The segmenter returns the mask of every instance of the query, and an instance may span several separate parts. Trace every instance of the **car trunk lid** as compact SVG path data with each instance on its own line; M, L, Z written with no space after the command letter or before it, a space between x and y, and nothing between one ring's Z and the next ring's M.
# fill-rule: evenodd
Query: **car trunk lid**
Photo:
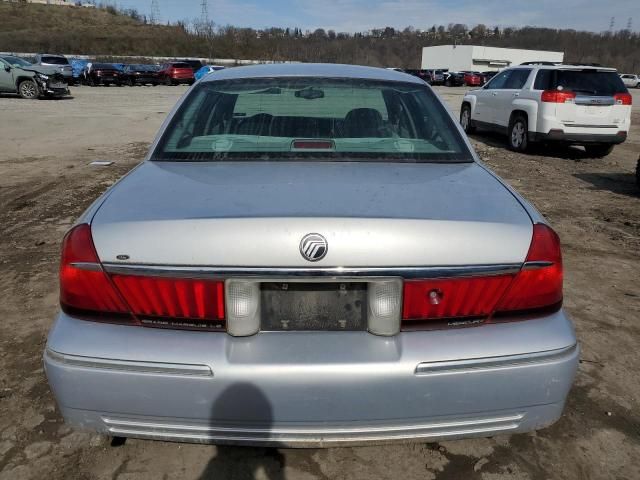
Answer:
M92 221L92 233L101 262L139 264L280 267L330 267L460 265L517 263L524 260L531 241L532 223L525 209L505 187L482 167L474 163L459 164L260 162L145 162L116 186L107 196ZM311 263L301 256L300 241L308 233L319 233L327 239L328 253L319 262Z

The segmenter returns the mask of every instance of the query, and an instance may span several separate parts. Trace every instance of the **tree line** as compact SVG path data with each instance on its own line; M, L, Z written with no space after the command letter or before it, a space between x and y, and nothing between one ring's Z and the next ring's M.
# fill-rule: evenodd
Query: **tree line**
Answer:
M340 32L325 29L305 30L297 27L256 29L196 21L180 21L161 25L151 24L148 17L133 9L121 10L109 3L100 8L88 9L2 2L0 6L0 51L51 51L104 56L160 56L246 59L279 61L328 62L411 68L420 68L422 47L454 43L541 50L563 51L567 62L597 63L630 73L640 73L640 33L627 30L595 32L535 27L497 27L480 24L471 26L455 23L417 28L411 26L401 29L390 27L376 28L363 32Z

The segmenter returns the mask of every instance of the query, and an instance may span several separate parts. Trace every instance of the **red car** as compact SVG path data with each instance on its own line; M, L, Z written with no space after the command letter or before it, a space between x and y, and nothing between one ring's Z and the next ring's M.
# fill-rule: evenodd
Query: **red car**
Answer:
M483 85L484 81L483 75L478 72L461 72L464 73L464 84L467 86L479 86Z
M181 62L171 62L163 65L158 73L161 80L163 82L167 85L175 85L185 83L190 85L194 83L195 81L194 73L192 68L189 64Z

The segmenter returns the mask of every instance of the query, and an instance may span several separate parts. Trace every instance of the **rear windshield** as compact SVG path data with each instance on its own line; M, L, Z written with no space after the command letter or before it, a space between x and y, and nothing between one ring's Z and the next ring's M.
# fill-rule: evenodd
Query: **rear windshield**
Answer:
M198 161L240 159L278 160L294 158L364 160L396 159L400 161L471 162L472 157L451 118L443 106L427 86L409 83L369 81L356 79L292 78L268 78L202 82L194 88L171 121L153 155L154 160L181 161Z
M172 66L170 67L177 68L192 68L190 64L186 63L174 63L170 65Z
M64 57L54 56L42 56L41 59L41 63L59 65L67 65L69 64L68 60Z
M117 69L113 64L109 64L100 63L96 64L93 64L93 69L113 70L117 70Z
M534 85L534 89L539 90L562 90L571 91L579 94L599 96L610 96L619 93L625 93L627 90L622 81L616 72L608 71L601 71L592 69L578 70L561 70L541 69L538 72Z

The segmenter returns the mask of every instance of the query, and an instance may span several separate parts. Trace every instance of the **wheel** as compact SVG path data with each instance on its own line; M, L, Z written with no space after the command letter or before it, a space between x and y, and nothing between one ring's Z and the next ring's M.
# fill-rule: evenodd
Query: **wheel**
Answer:
M460 119L460 123L465 133L472 133L475 131L475 127L472 122L471 117L471 109L469 104L465 103L461 108Z
M171 81L170 77L166 76L164 80L164 84L167 86L171 86L172 85L172 81Z
M18 86L18 92L20 96L24 99L37 99L39 95L39 91L35 81L31 80L22 80Z
M636 182L639 189L640 187L640 157L639 157L637 162L636 169Z
M523 152L528 148L528 125L526 117L522 115L514 115L511 119L508 129L508 145L511 150Z
M588 156L594 158L602 158L610 154L614 150L614 145L610 144L598 144L594 145L585 145L585 149Z

